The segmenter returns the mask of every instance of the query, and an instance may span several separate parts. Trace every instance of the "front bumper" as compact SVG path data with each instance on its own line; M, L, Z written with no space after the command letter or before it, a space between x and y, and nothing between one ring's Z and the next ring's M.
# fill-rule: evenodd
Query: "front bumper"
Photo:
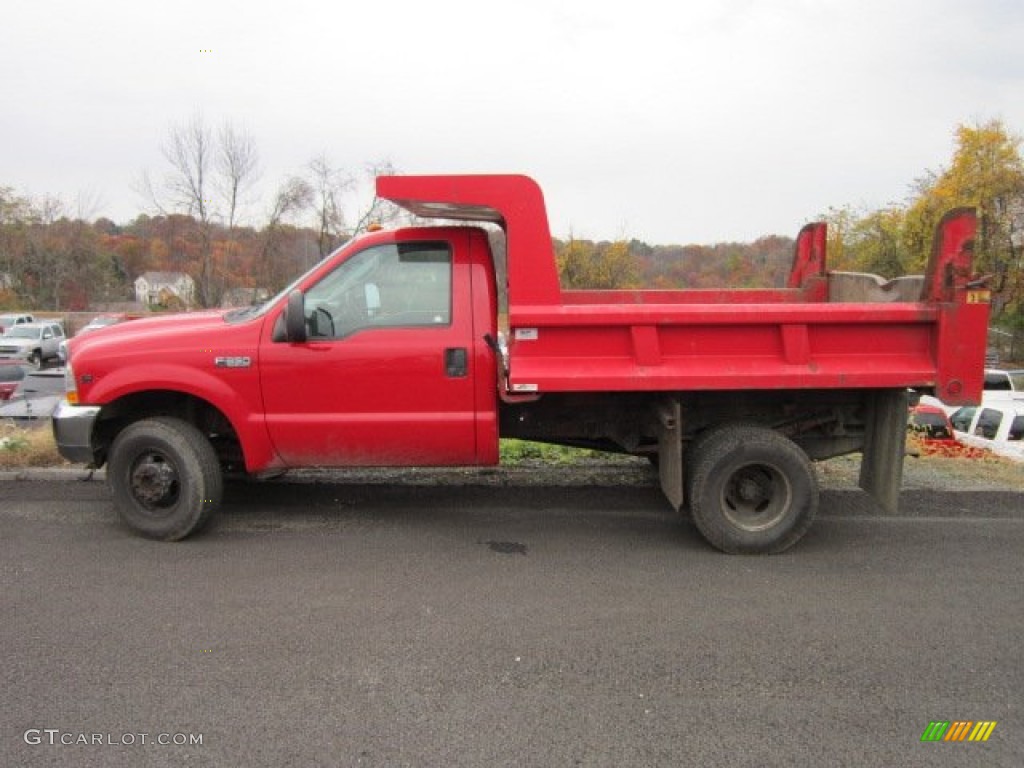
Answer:
M52 424L55 440L59 453L66 459L75 463L91 464L94 460L91 439L93 427L100 410L99 406L81 406L71 405L65 400L60 403L52 416Z

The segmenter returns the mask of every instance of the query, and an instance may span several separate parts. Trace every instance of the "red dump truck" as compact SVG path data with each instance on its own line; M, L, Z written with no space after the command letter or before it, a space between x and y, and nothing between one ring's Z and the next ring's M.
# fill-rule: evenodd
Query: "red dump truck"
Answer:
M121 520L141 535L178 540L201 528L221 500L224 473L268 474L299 467L494 465L499 459L499 437L513 437L650 457L671 506L685 510L709 544L730 553L774 553L790 547L808 530L819 504L814 460L862 451L861 486L885 508L895 510L902 471L908 387L928 391L950 404L976 402L981 394L989 294L971 274L974 212L957 209L942 220L926 275L892 280L826 270L825 225L808 224L799 235L787 288L757 290L569 291L560 287L542 191L532 179L516 175L381 176L376 193L420 217L498 225L507 239L507 328L500 329L496 272L486 228L462 224L379 231L354 239L260 307L143 320L112 327L71 341L66 400L52 419L59 450L68 460L106 467L108 482Z

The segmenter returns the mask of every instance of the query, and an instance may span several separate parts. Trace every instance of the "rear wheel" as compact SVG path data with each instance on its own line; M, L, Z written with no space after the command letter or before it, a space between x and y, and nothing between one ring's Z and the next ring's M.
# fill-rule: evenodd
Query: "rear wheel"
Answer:
M695 441L688 465L687 494L691 517L706 540L720 550L734 554L777 553L786 550L800 539L812 523L818 507L819 493L814 470L805 453L788 438L766 427L745 424L715 428Z
M40 369L42 366L42 355L40 350L35 350L28 356L27 362L35 369Z
M220 502L223 482L218 458L206 436L190 423L174 418L154 418L137 422L124 429L116 438L111 448L107 475L119 516L127 526L145 537L168 541L180 540L201 528Z

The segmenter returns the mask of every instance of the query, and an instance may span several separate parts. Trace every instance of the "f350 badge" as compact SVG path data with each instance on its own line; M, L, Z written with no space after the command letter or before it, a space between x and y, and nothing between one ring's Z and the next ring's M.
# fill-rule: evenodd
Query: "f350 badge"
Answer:
M215 366L225 368L246 368L251 366L251 358L247 356L238 356L234 357L215 357Z

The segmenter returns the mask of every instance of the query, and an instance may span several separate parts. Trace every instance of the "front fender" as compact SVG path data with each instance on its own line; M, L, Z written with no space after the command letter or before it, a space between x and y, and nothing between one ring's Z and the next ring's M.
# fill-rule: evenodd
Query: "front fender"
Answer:
M139 368L131 366L120 367L102 375L90 387L83 403L105 407L110 406L128 396L157 391L182 393L203 400L221 412L231 425L240 441L248 472L257 471L277 465L278 461L267 431L259 387L258 371L255 367L243 369L217 369L217 374L190 366L171 363L145 363L145 377L139 377Z

